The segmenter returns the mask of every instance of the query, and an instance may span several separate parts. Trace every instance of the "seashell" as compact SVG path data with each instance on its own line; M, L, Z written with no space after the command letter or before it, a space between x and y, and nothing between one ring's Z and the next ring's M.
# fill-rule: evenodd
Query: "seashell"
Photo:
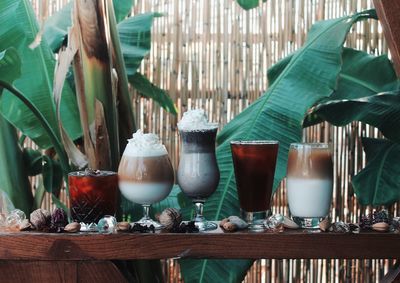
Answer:
M235 224L239 230L246 229L248 227L248 223L242 219L237 216L229 216L228 218L229 222Z
M231 222L225 222L222 227L225 231L229 232L233 232L237 230L238 230L238 226L235 223Z
M374 224L373 223L372 228L373 230L381 232L385 232L389 230L389 226L391 226L387 223L383 222L379 222Z
M284 227L290 229L296 229L300 228L300 226L292 220L289 218L285 216L284 215L283 226Z
M50 227L51 221L51 216L50 212L44 209L37 209L31 213L30 216L30 221L34 228L40 231Z
M328 216L327 218L326 218L319 223L319 229L324 232L327 232L331 226L331 222Z
M225 218L221 220L219 224L220 227L223 227L224 224L229 222L229 219L227 218Z
M26 231L31 229L32 228L31 224L28 219L26 219L22 221L19 226L19 230L22 231Z
M117 225L117 231L129 231L130 227L130 223L128 222L119 222Z
M164 226L164 229L169 230L170 230L179 226L182 221L182 215L179 210L178 210L174 208L167 208L160 214L159 219L160 224Z
M329 231L337 233L347 233L351 232L350 225L342 221L339 221L334 223L329 227Z
M81 225L80 224L76 222L71 222L73 223L70 223L64 227L64 231L71 233L79 232L81 227Z
M66 212L61 208L56 208L53 211L52 215L51 213L51 222L52 226L59 228L64 228L68 223L68 217Z

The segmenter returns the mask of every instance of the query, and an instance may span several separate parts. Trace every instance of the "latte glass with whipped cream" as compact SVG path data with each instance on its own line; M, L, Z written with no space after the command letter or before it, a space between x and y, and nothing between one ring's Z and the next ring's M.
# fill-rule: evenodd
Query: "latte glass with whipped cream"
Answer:
M121 159L118 171L119 179L119 187L121 192L124 197L131 201L142 205L144 210L144 217L137 222L148 226L152 225L157 229L163 228L160 224L149 217L150 205L160 201L167 197L171 190L174 182L174 174L172 165L169 158L168 153L165 147L160 141L157 135L153 134L145 134L138 130L128 142Z

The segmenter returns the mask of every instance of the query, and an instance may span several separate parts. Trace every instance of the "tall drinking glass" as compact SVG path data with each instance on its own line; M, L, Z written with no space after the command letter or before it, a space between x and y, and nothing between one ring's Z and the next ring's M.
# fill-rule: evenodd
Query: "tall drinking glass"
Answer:
M217 124L214 128L201 130L179 130L182 141L182 147L177 175L178 183L185 195L192 199L196 209L196 213L194 218L195 224L200 231L211 230L218 228L215 223L206 221L203 215L203 208L205 200L216 190L219 182L220 175L216 159L215 148L215 142L217 130Z
M318 228L320 221L328 215L332 198L333 182L333 169L332 154L328 144L322 143L296 143L290 145L287 176L287 187L289 208L294 221L303 228Z
M261 141L232 141L231 146L237 189L241 209L242 217L249 223L249 230L254 231L262 231L265 229L264 222L265 218L270 214L270 204L278 150L279 145L277 141Z

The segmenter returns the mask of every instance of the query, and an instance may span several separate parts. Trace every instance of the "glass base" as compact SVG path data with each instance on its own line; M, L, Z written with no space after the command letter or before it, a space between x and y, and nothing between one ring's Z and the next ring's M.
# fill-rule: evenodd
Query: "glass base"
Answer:
M325 219L324 217L297 217L293 216L293 221L301 227L301 228L306 229L319 229L319 225L321 221Z
M270 210L257 212L248 212L241 209L241 213L242 219L244 219L248 224L249 225L247 229L251 232L262 232L266 230L266 226L264 224L265 221L271 214Z
M216 223L208 221L202 220L203 221L198 221L194 220L195 224L195 225L199 230L200 232L204 231L208 231L217 229L218 227L218 225Z
M90 224L82 222L79 224L81 225L80 232L98 232L97 224L95 223L88 223Z
M159 230L165 227L158 222L151 219L151 218L144 217L139 220L139 221L133 223L139 223L137 224L143 225L149 227L152 225L157 230Z

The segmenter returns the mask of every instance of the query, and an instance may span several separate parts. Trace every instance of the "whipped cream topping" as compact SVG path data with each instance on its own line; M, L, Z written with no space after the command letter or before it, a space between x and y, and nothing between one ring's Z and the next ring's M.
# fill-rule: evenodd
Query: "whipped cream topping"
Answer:
M148 133L144 134L141 130L137 130L137 132L132 135L132 139L129 139L127 145L123 154L126 156L137 157L145 157L158 156L167 155L168 153L165 147L161 142L158 136L152 133Z
M182 131L194 131L209 130L214 129L218 127L218 123L212 123L208 122L208 120L204 110L202 109L193 109L195 110L190 110L184 113L182 118L178 124L178 129Z

